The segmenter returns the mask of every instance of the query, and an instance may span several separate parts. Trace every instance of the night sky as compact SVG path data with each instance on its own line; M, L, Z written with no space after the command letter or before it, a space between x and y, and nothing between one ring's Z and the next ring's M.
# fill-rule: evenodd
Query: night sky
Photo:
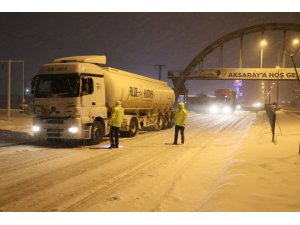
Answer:
M81 55L106 54L109 66L155 78L158 78L158 70L154 68L154 64L166 64L167 68L162 70L162 80L167 81L172 86L172 82L167 79L167 70L183 70L194 57L203 49L212 42L226 34L241 28L263 23L279 22L292 23L300 23L300 13L180 13L86 13L31 13L0 13L0 60L13 59L25 60L25 72L26 86L29 86L30 80L38 71L40 65L51 61L55 58L66 56ZM244 40L245 61L243 67L260 67L260 50L258 44L261 34L257 33L246 36ZM269 44L264 54L264 67L276 67L278 60L278 52L280 48L282 32L266 32L265 37L269 40ZM195 81L186 83L191 94L203 93L210 94L214 88L225 87L232 87L232 81ZM239 40L235 40L224 45L224 67L238 67ZM19 93L21 85L19 66L15 65L13 69L13 92ZM213 52L205 61L204 67L213 67L218 65L218 52ZM6 66L1 66L0 71L0 93L6 92ZM254 85L252 81L245 82L245 89ZM287 59L286 66L290 65L289 59ZM297 34L290 33L291 38Z

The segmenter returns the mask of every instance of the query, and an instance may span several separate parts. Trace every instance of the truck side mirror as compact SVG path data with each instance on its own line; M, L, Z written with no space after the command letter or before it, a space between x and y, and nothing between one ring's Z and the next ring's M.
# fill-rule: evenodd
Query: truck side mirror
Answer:
M37 78L37 76L34 76L31 81L31 95L34 95L35 91L35 85Z

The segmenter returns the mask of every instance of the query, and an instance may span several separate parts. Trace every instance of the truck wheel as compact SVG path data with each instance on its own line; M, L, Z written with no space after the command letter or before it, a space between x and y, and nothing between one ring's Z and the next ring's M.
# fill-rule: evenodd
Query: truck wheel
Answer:
M168 121L168 128L172 128L173 127L173 123L172 123L174 116L174 112L171 112L170 117Z
M169 117L167 113L166 113L163 118L163 124L162 129L167 129L168 127L169 121Z
M136 118L132 118L130 122L129 130L128 133L130 137L134 137L136 135L138 128L138 122Z
M159 114L156 126L156 130L158 130L158 131L162 129L163 127L164 119L162 115L163 114Z
M94 121L93 125L92 126L91 135L90 144L99 144L102 139L101 124L99 121Z

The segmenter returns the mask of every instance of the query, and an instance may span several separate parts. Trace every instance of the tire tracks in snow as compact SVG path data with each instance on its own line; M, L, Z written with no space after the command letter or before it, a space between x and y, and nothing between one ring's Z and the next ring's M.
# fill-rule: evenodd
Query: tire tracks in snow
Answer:
M205 153L210 151L211 146L215 145L219 139L212 141L222 132L229 133L235 131L234 125L242 126L243 122L242 118L235 122L230 120L224 123L224 118L216 118L208 116L192 115L189 119L186 130L187 140L185 145L171 146L162 144L167 138L173 140L173 131L166 130L158 132L148 132L132 139L120 139L125 149L100 152L80 149L87 152L83 159L79 159L81 154L76 155L77 161L72 160L72 151L53 158L44 158L39 161L31 162L26 161L22 162L26 170L47 168L14 183L4 186L0 185L0 207L5 210L32 211L85 211L90 209L98 212L98 206L102 204L112 207L117 204L124 207L122 200L113 202L109 200L115 194L131 187L144 188L138 197L140 202L134 200L132 208L127 210L148 211L160 210L162 202L168 201L174 191L187 174L191 164ZM11 180L22 169L21 165L16 168L5 167L11 176ZM193 151L194 140L201 142L201 151ZM153 142L151 150L143 149L144 145L148 145ZM163 182L162 190L157 187L157 182ZM158 196L150 195L153 189ZM144 180L149 186L142 187ZM157 176L148 176L158 172ZM173 163L177 165L174 170Z

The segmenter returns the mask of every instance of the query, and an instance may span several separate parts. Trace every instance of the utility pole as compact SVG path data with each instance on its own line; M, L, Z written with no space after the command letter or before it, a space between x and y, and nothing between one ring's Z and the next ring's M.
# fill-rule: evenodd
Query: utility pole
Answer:
M8 110L7 111L8 121L10 121L10 113L11 107L10 103L11 87L11 62L12 61L8 60L8 87L7 102L7 106Z
M161 69L166 67L166 65L162 64L158 64L154 65L155 69L159 69L159 80L161 80Z
M8 84L7 102L7 117L8 121L10 120L11 110L11 75L11 64L14 63L21 63L22 65L22 104L21 104L23 111L24 109L24 101L25 103L24 94L24 60L0 60L0 64L3 63L7 63L8 65L8 81L7 86Z

